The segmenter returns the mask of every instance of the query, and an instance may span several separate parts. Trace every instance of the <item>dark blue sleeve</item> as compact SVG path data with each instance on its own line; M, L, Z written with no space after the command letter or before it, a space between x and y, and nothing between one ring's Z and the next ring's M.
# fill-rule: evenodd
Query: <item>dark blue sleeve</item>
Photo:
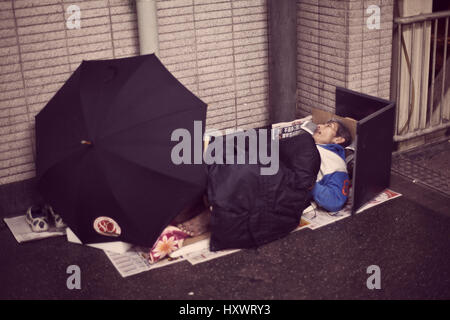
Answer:
M348 174L345 172L334 172L334 173L326 175L319 181L315 183L312 193L315 202L321 207L329 211L333 212L338 211L343 208L348 197L348 191L350 183Z

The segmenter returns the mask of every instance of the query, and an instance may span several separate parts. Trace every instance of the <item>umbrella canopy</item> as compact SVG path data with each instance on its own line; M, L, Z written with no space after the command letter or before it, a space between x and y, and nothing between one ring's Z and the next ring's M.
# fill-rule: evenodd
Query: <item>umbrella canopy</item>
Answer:
M204 193L206 185L206 171L202 164L174 164L171 159L171 151L178 141L171 141L171 134L175 129L185 128L194 136L194 121L202 121L202 131L205 126L206 105L179 82L162 64L154 54L135 57L109 60L84 61L36 117L36 162L39 190L45 199L63 219L83 243L122 241L145 246L152 246L161 232L182 209L200 197Z

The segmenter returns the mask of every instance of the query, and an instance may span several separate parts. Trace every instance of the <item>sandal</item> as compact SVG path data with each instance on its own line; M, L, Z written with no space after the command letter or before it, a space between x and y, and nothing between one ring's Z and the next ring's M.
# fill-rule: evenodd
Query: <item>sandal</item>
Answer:
M183 232L190 236L190 237L194 237L194 232L185 227L183 224L178 224L177 227L178 228Z
M33 206L28 208L26 215L26 220L33 232L44 232L48 230L49 228L49 224L48 217L46 212L42 207L38 206Z
M52 219L56 228L63 228L67 227L67 225L62 219L60 215L54 212L53 208L49 205L45 205L44 210L45 211L46 211L48 217Z
M202 212L189 221L186 221L177 225L178 228L187 234L192 237L195 237L200 235L208 231L210 220L211 211L207 209L206 210Z

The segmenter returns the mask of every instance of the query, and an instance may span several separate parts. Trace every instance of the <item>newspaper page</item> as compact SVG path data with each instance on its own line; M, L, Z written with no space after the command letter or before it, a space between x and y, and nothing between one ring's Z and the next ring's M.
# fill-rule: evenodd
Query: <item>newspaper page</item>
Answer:
M210 237L207 238L192 244L183 247L171 253L169 257L176 257L183 256L187 260L193 265L212 260L235 252L240 251L240 249L233 250L225 250L213 252L209 250L210 244Z
M183 251L181 251L184 255L176 254L178 250L173 252L170 256L151 265L148 260L148 256L145 249L139 247L135 247L122 254L104 250L105 253L111 262L122 277L127 277L147 271L167 266L179 262L187 260L193 265L212 260L235 252L240 251L240 249L232 250L226 250L215 252L211 252L208 247L203 245Z
M351 204L348 203L342 210L335 212L329 212L325 210L318 208L317 205L313 204L313 209L303 213L302 218L308 222L307 228L314 230L346 218L351 215Z
M293 230L292 232L293 232L305 229L306 228L310 228L310 226L311 222L307 220L302 217L299 224L296 229Z
M304 221L303 225L313 230L349 217L351 215L351 211L352 203L350 198L344 208L337 212L328 212L322 209L318 208L316 204L314 203L304 211L302 217L307 223L306 226ZM361 207L356 213L360 213L370 208L385 202L396 198L401 196L401 194L396 192L389 189L386 189L379 194L370 201ZM295 230L295 231L299 230L299 227Z
M145 250L139 247L135 247L124 253L120 254L115 252L108 251L104 251L107 256L122 277L126 277L154 269L162 267L179 262L184 260L184 257L170 258L166 258L161 260L154 264L150 264L146 255Z
M288 122L283 122L272 124L272 129L278 129L278 136L272 139L283 139L295 136L299 134L303 129L311 134L314 132L316 125L312 121L312 117L311 115L304 118L298 119Z
M21 216L10 218L4 218L5 223L9 228L15 238L19 243L36 240L43 239L51 237L59 236L63 236L66 234L65 229L58 229L54 227L50 227L48 231L42 232L33 232L31 228L28 224L26 220L25 215Z
M187 260L193 265L208 261L240 251L240 249L224 250L215 252L209 251L209 245L210 237L198 242L181 248L171 253L169 258L164 259L152 265L148 261L144 249L136 247L123 254L106 251L104 251L123 278L146 271L166 266L178 262ZM293 232L307 228L315 230L346 218L351 215L351 198L343 209L337 212L328 212L317 207L315 203L305 209L298 227ZM388 189L386 189L356 212L359 213L384 202L401 196L401 194Z
M224 256L240 251L240 249L223 250L214 252L210 251L207 247L198 251L187 253L184 257L193 265L194 265L215 259Z
M370 208L380 204L387 201L394 199L401 196L402 194L396 192L389 189L386 189L378 195L373 199L364 205L356 212L357 214L362 212Z

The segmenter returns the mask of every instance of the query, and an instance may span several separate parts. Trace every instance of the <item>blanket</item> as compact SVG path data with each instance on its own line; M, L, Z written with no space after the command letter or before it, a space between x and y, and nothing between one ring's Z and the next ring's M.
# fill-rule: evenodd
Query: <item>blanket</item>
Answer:
M252 248L257 247L285 236L298 226L303 210L310 205L311 194L320 166L320 156L312 136L305 132L299 135L281 140L279 146L279 169L274 175L262 175L260 161L256 164L213 164L208 166L208 183L207 192L212 211L211 218L211 233L210 250L215 251L234 248Z

